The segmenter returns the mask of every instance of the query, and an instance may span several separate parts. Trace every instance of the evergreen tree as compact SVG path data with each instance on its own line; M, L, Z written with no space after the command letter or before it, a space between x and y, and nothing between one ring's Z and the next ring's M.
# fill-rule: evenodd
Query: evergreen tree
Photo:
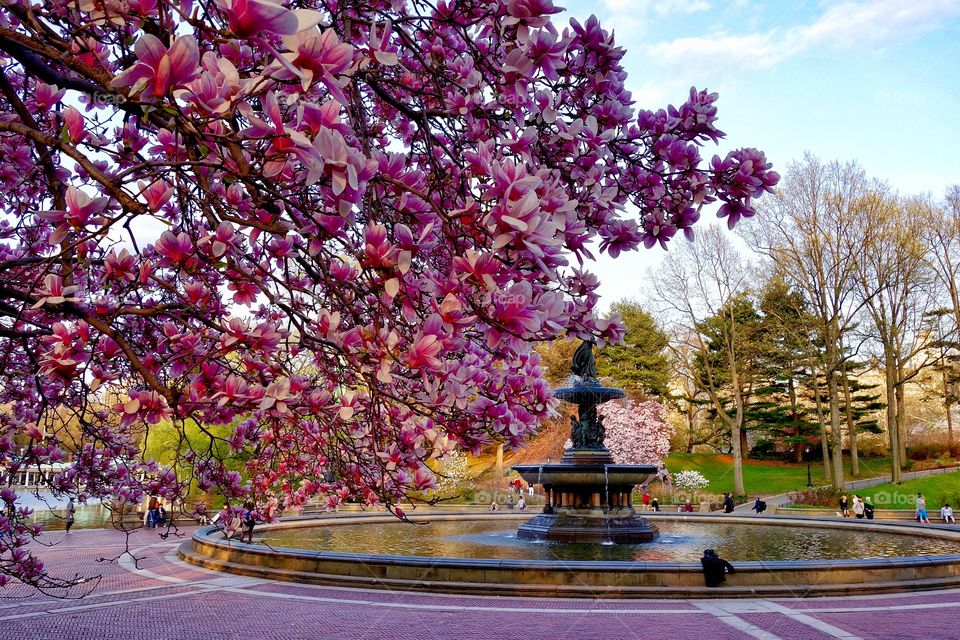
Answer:
M793 290L780 274L774 274L761 289L758 304L761 314L755 340L758 380L745 416L749 428L763 432L764 439L754 446L760 449L790 450L798 462L802 460L804 448L818 432L819 426L811 407L804 406L801 401L801 381L805 374L805 364L813 345L811 323L806 311L806 303L801 294Z
M598 351L596 360L598 372L602 377L610 377L632 396L643 399L651 395L663 397L667 395L670 381L670 368L666 350L669 343L669 335L660 328L651 314L644 310L638 302L628 299L613 303L610 314L619 314L626 329L623 344L610 346Z

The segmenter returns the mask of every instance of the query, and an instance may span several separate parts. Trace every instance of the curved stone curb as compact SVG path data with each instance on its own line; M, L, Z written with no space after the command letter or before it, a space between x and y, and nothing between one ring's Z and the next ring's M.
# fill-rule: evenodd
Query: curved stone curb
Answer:
M725 587L710 589L704 587L699 563L514 560L418 557L281 549L226 540L216 527L205 527L195 531L192 540L181 545L177 554L188 563L222 571L265 578L322 585L454 593L593 598L784 597L866 594L944 588L960 586L960 554L882 559L853 559L826 561L764 561L738 562ZM892 522L869 522L818 518L725 516L723 520L740 524L848 528L960 540L960 531L929 527L923 528ZM291 518L263 528L288 528L365 522L370 524L395 521L394 517L381 515L340 514L321 518ZM437 513L413 518L439 520L524 519L528 514L447 514ZM715 515L654 514L653 518L696 522L717 520Z

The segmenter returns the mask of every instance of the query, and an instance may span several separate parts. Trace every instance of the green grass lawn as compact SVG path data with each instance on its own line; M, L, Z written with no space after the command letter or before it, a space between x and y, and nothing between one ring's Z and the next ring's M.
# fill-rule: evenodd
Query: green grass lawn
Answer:
M879 508L914 509L917 492L923 493L927 502L928 511L932 514L936 513L945 502L950 503L956 510L960 503L960 470L948 473L935 475L906 481L899 485L888 483L862 490L860 493L871 496L875 505Z
M747 495L773 495L806 488L807 484L807 464L796 464L774 461L754 461L746 460L743 467L744 483ZM702 454L670 454L664 462L671 473L684 470L698 470L711 482L706 492L712 493L733 492L733 471L730 456L722 456ZM855 478L851 475L849 460L845 460L845 480L874 477L890 472L890 458L872 458L860 461L860 474ZM822 466L819 462L812 462L811 467L811 474L814 486L825 485Z

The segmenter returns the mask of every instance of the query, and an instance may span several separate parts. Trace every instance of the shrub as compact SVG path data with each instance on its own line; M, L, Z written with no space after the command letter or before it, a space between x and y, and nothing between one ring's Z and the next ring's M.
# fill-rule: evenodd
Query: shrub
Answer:
M694 470L685 470L674 474L673 481L673 485L678 489L692 493L696 493L704 489L709 486L709 480L699 472Z
M835 508L838 506L840 497L844 494L839 490L832 487L820 487L818 488L809 488L791 493L790 498L793 504L798 505L802 505Z
M952 448L948 441L945 434L936 433L938 434L926 434L916 437L911 440L907 449L907 457L912 460L923 460L944 459L952 457L960 445L955 444Z

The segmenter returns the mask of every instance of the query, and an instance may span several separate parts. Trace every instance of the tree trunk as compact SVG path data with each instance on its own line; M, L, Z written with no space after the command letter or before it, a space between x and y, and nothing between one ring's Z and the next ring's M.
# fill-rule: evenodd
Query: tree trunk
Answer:
M855 477L859 476L859 467L856 426L854 422L849 380L847 365L844 363L842 367L842 377L847 427L850 440L851 462L851 475Z
M952 411L952 400L948 397L945 403L947 425L948 441L948 445L950 449L950 455L953 456L953 434Z
M840 357L839 348L839 332L831 321L826 338L826 361L825 372L827 379L830 416L833 471L833 486L842 491L844 484L842 429L840 424L839 405L839 387L838 382Z
M799 424L798 417L797 400L795 382L792 376L788 380L788 393L791 410L791 418L793 422L794 437L800 437L802 436ZM799 463L803 463L803 455L806 444L797 441L795 453L795 462Z
M901 483L901 467L900 446L896 416L897 410L897 400L895 390L895 366L892 359L892 355L885 350L885 381L887 406L886 411L886 421L891 459L891 481L897 484Z
M952 456L953 448L952 396L949 382L949 378L944 359L943 353L941 351L941 369L943 386L944 404L946 415L948 444L949 450L948 455Z
M744 487L742 467L741 431L740 420L735 420L731 427L731 434L734 480L733 494L742 496L746 494Z
M831 458L830 449L825 426L825 418L818 379L818 374L816 370L812 368L812 380L814 391L815 402L820 432L820 437L822 456L822 462L824 478L828 482L832 481L831 464Z
M895 391L897 400L897 407L896 418L901 464L906 464L908 459L906 450L907 446L906 409L904 389L903 385L898 383L895 387Z
M842 430L840 422L839 403L838 372L833 370L828 377L828 399L830 411L830 417L832 446L833 486L839 489L843 490L844 480Z

